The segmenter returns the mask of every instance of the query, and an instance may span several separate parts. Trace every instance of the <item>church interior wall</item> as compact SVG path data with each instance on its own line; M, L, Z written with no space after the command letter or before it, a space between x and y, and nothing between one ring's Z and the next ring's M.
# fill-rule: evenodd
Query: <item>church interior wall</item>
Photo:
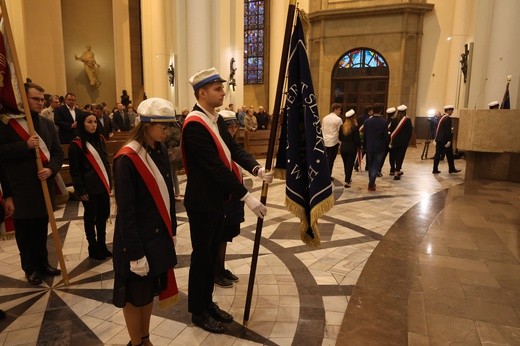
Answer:
M65 54L65 69L67 85L67 91L75 93L79 104L107 101L116 100L115 67L115 59L113 25L112 3L102 0L92 0L87 2L80 0L61 1L61 6L64 50ZM91 87L82 62L76 60L75 55L80 56L86 49L86 45L91 45L96 61L100 66L98 74L99 86Z

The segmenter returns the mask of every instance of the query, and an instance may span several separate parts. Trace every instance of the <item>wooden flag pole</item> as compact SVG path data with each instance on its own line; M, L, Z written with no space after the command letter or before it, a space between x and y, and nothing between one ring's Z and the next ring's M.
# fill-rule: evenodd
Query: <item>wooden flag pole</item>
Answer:
M6 38L12 57L19 91L21 96L29 131L31 136L36 134L30 111L30 109L21 74L21 70L18 63L18 59L11 27L6 5L5 0L0 0L1 12L4 22ZM48 188L47 181L41 181L42 189L49 218L49 222L51 226L54 243L56 252L60 265L63 280L65 285L69 285L69 279L63 255L61 242L57 228L52 205ZM35 147L37 167L38 171L43 170L43 166L39 152L39 146Z
M271 127L266 162L265 167L267 171L271 170L274 153L277 132L278 128L279 118L287 68L288 55L296 5L296 0L290 0L286 24L280 64L280 68L278 77L275 101L274 105L272 123ZM258 217L250 272L244 314L243 324L247 326L249 320L249 316L254 286L260 244L263 225L263 219ZM266 206L268 188L268 184L263 182L260 202Z

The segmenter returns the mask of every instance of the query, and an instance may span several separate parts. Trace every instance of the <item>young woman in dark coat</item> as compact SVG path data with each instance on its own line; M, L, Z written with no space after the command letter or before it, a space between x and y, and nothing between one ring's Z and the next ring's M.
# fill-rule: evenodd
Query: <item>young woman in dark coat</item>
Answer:
M99 132L96 115L85 113L78 118L78 137L69 144L69 157L70 173L76 194L84 206L84 225L88 246L89 257L98 260L102 260L112 256L106 245L106 224L110 214L110 197L111 185L110 170L104 140Z
M174 244L177 224L175 214L175 204L171 174L167 151L164 142L172 130L171 126L175 119L175 109L169 101L158 98L149 98L141 103L137 109L141 121L133 129L127 142L116 155L114 162L114 184L117 209L113 246L114 256L114 281L113 304L122 308L132 345L151 345L149 337L149 328L154 296L158 295L163 305L174 300L178 292L173 269L177 262Z

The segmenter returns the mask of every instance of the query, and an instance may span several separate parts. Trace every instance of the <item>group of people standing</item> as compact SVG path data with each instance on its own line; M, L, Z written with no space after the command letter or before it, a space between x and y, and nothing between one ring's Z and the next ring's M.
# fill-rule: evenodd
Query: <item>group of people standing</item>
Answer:
M407 115L407 106L403 104L397 107L391 107L386 110L386 117L383 113L383 106L379 104L365 107L364 114L357 118L353 109L346 112L343 120L341 116L342 110L341 104L335 103L331 105L331 113L325 116L322 121L322 129L331 176L338 149L344 164L344 188L350 188L352 180L352 173L354 169L359 170L362 159L366 154L366 167L369 179L367 191L376 191L376 178L382 176L382 170L386 157L389 156L390 173L394 180L400 180L403 174L402 167L408 146L412 137L413 127L411 119ZM446 152L449 168L449 173L457 173L461 171L454 167L452 144L453 136L450 116L453 112L453 105L448 105L444 107L445 113L438 121L435 126L436 152L433 171L434 175L440 172L437 167L440 159Z
M155 296L165 303L172 301L178 291L173 270L177 262L175 247L177 228L172 175L165 143L177 122L174 106L168 101L160 98L151 98L141 102L137 110L140 120L131 131L127 140L114 159L112 176L99 120L95 113L78 112L70 125L76 135L69 141L69 158L75 190L85 209L84 220L89 257L100 260L113 255L114 275L113 305L122 308L132 345L149 345L149 325ZM239 234L245 205L258 217L264 218L267 208L244 187L241 168L269 184L273 178L272 172L268 172L232 138L239 124L235 116L225 119L215 110L222 105L225 94L223 80L214 67L197 73L189 79L198 102L183 120L181 148L187 179L184 205L188 214L192 247L188 292L188 308L194 324L213 333L224 332L223 322L231 322L233 317L218 307L212 296L216 277L236 283L238 277L224 267L226 244ZM64 154L53 122L39 114L43 111L44 89L35 84L25 84L36 134L30 135L23 115L2 114L0 125L0 177L6 201L6 213L15 217L16 239L20 252L22 267L30 284L38 285L47 276L61 275L61 271L49 264L46 244L48 220L40 181L47 181L49 186L61 167ZM114 187L117 209L112 252L106 247L106 223L110 213L110 194ZM45 157L42 171L36 168L35 151L37 147ZM68 93L69 103L75 102L75 97Z

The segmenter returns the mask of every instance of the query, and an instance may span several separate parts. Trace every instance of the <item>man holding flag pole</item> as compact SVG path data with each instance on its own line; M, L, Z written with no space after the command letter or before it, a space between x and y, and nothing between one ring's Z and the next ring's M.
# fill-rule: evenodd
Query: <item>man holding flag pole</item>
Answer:
M55 182L59 183L61 177L58 172L61 167L64 155L53 122L39 115L43 108L44 91L41 86L31 83L21 84L21 72L19 67L8 15L6 9L5 0L0 0L2 19L0 25L1 29L0 42L0 72L3 78L0 84L0 164L3 168L3 174L10 186L15 209L14 214L16 229L15 235L20 254L22 267L30 284L39 285L45 276L56 276L62 274L65 284L68 284L68 277L54 218L52 200ZM47 229L49 220L51 220L56 252L62 271L49 264L47 248Z

